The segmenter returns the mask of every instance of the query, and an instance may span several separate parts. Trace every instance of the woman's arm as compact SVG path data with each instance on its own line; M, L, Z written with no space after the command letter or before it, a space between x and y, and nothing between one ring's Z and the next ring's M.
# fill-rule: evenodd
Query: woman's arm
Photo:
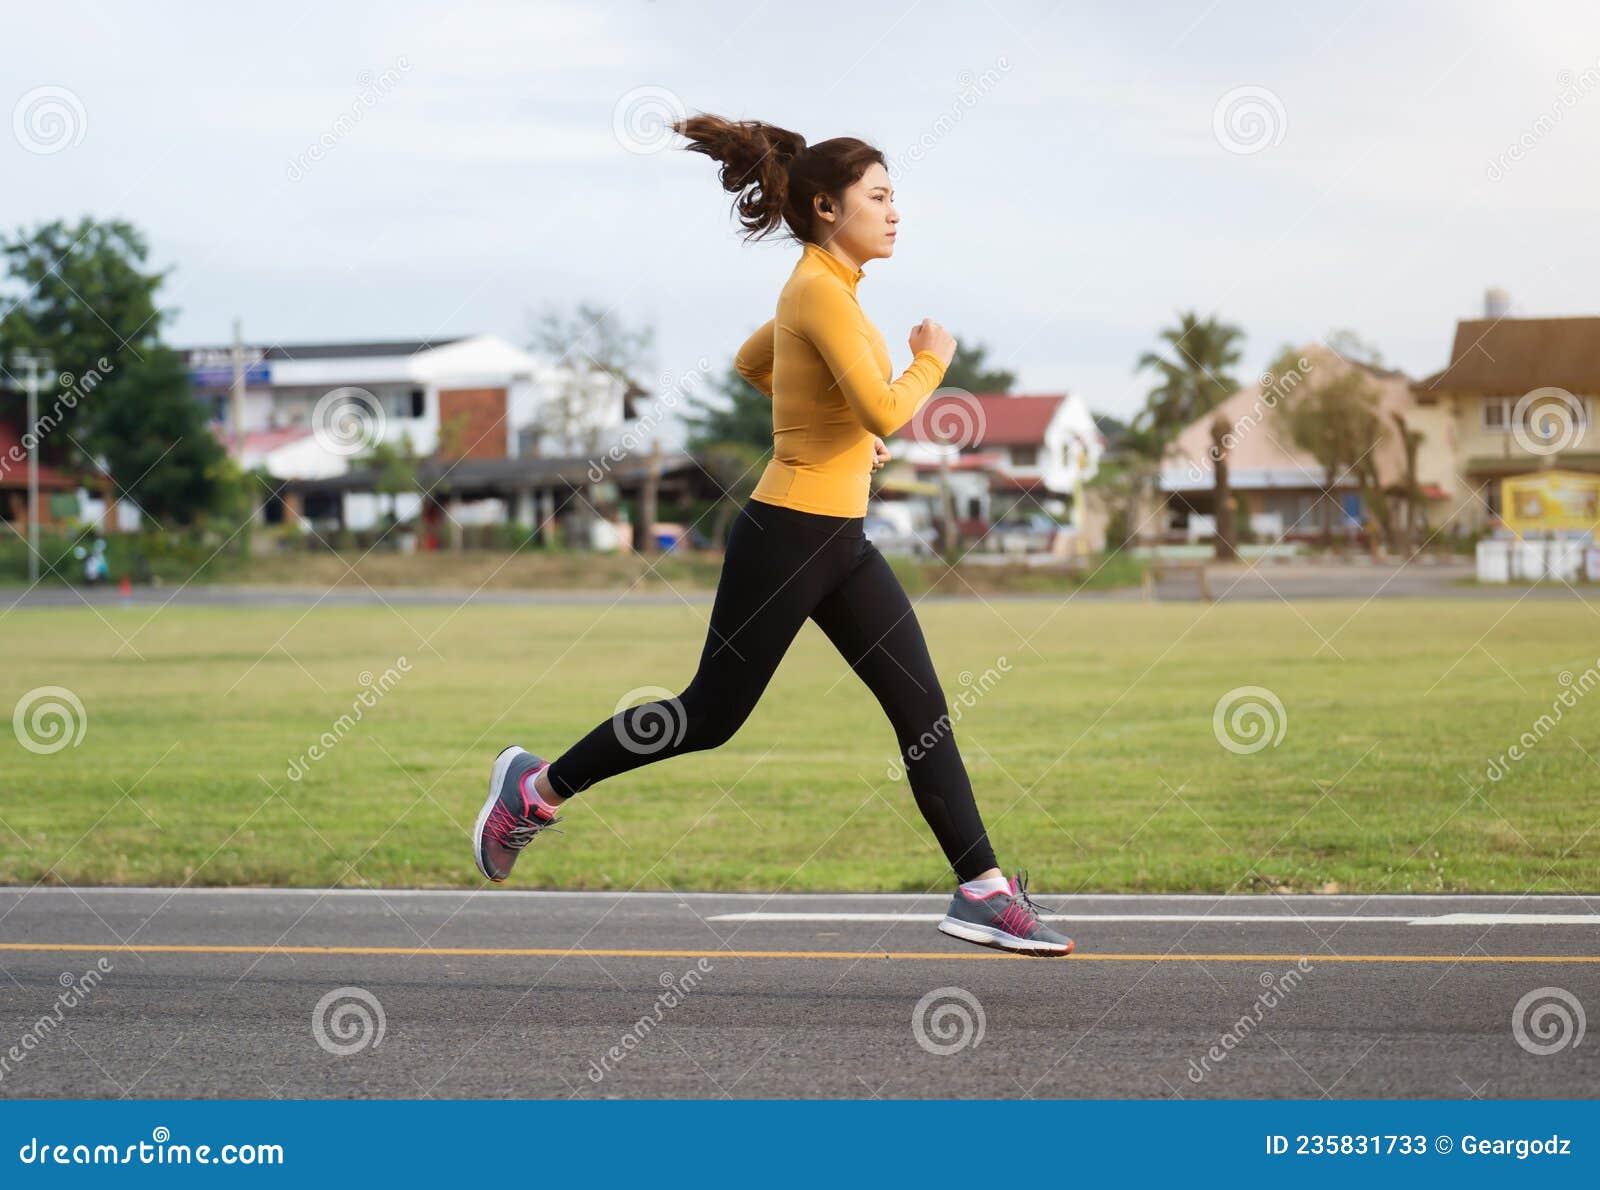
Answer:
M878 369L871 329L855 298L828 277L818 277L809 282L798 299L798 330L814 344L832 373L839 388L864 428L885 438L910 421L922 403L937 389L947 368L942 358L931 350L918 351L906 371L894 382L886 382Z
M739 349L735 361L735 368L746 381L769 398L773 397L772 376L775 348L775 320L770 320L752 334Z

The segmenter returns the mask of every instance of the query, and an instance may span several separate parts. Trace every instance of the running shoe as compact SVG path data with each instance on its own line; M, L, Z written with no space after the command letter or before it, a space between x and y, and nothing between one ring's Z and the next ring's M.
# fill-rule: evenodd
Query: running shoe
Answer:
M517 746L510 746L498 755L492 768L487 799L478 816L474 831L474 860L480 872L491 881L500 882L507 878L519 854L537 834L562 819L522 791L523 777L544 767L549 763Z
M1022 954L1043 957L1067 956L1075 949L1073 940L1045 926L1039 919L1039 909L1028 896L1026 872L1019 872L1010 880L1009 889L974 897L958 887L947 913L937 926L939 930L951 936L980 945Z

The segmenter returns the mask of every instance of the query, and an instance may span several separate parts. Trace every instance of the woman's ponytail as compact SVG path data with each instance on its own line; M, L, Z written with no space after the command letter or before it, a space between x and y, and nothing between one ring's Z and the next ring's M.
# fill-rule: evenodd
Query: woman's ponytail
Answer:
M762 238L786 223L793 238L803 242L817 242L816 198L824 194L837 206L842 204L844 191L858 181L872 164L888 167L882 152L867 142L851 137L839 137L811 145L797 132L757 121L732 121L705 113L674 122L672 128L692 142L686 147L722 163L720 180L725 190L738 196L733 205L748 240Z
M723 163L718 177L725 190L736 195L733 207L748 239L765 237L782 223L789 196L789 171L792 161L807 148L805 138L796 132L757 121L732 121L703 113L676 122L672 127L691 142L687 148Z

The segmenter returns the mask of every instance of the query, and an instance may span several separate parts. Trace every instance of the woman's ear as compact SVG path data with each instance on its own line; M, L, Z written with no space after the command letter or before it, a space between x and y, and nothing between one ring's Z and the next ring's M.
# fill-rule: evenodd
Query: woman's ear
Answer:
M825 194L814 195L814 211L817 216L831 223L835 219L834 205L830 197Z

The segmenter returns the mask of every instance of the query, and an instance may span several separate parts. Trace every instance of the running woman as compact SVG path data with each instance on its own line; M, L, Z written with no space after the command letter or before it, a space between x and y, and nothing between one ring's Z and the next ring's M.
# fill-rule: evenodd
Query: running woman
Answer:
M950 333L929 318L910 330L911 365L894 381L886 342L857 302L864 262L892 257L899 220L884 155L858 138L835 138L809 147L801 135L772 125L700 114L674 124L690 149L721 163L720 178L749 241L786 227L802 250L771 319L752 334L736 355L738 373L772 400L774 451L755 489L733 522L698 669L680 695L631 707L604 721L552 761L511 745L496 757L474 835L474 861L487 880L504 881L524 847L558 820L560 805L600 781L665 758L718 747L743 725L805 620L813 619L876 697L896 732L914 800L960 882L939 930L965 941L1023 954L1061 956L1074 950L1072 940L1042 924L1021 872L1008 881L996 864L950 724L944 696L911 603L889 565L863 532L871 475L889 456L882 440L907 423L940 384L957 346Z

